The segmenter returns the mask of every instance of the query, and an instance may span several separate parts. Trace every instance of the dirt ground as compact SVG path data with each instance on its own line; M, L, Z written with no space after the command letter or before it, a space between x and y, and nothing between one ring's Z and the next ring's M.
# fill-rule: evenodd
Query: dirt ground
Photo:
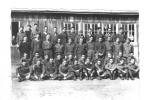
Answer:
M74 81L72 80L58 81L54 80L38 81L30 81L18 82L16 78L12 78L12 100L48 100L56 99L63 100L68 99L66 100L72 99L72 100L76 99L81 100L121 100L139 100L139 84L140 80L137 79L132 81L133 80L119 80L121 79L113 80L81 80L83 81L78 80Z

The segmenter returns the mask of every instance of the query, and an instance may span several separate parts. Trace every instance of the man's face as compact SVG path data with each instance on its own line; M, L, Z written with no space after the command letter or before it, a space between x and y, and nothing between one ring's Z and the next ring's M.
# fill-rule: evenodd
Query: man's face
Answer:
M70 55L67 57L71 60L72 59L72 55Z
M34 25L34 28L37 29L38 27L38 25Z
M39 54L37 53L34 55L37 57L39 57Z
M25 60L23 63L22 61L22 65L25 66L26 64Z
M24 28L22 27L20 27L20 32L23 32Z
M79 41L81 43L83 43L83 39L81 37Z
M63 32L66 32L66 30L67 29L63 28Z
M110 64L111 64L115 61L112 59L109 60Z
M71 32L74 32L74 28L73 29L72 27Z
M27 58L27 54L25 52L24 54L24 58Z
M57 42L60 43L61 41L61 39L58 39Z
M29 26L27 26L27 30L30 30L32 28Z
M24 37L23 40L26 41L27 41L27 37Z
M66 61L64 59L63 64L64 65L66 65Z
M102 38L99 38L99 42L102 42Z
M108 37L107 40L110 41L111 39L111 37Z
M118 37L116 40L117 43L121 41L120 40Z
M51 64L53 61L53 59L51 57L49 61L50 61Z
M121 28L119 31L119 34L122 34L123 30Z
M124 65L124 60L123 59L121 60L120 61L121 66L123 63Z
M77 65L78 63L77 59L76 61L75 59L74 64Z
M92 42L93 38L94 37L90 37L90 40L88 41Z
M102 31L101 30L99 27L98 32L98 33Z
M45 26L44 31L47 32L48 28L46 27Z
M101 65L101 61L97 61L97 64L100 65Z
M72 39L68 39L68 43L72 43Z
M119 52L119 57L122 57L122 52Z
M90 59L88 57L86 60L86 63L90 63Z
M130 62L131 64L135 64L135 59L131 59Z
M85 59L85 55L83 55L81 57L83 61Z
M111 53L108 53L108 57L111 58L112 57Z
M54 32L57 32L57 28L54 28Z
M61 59L61 55L57 55L57 59L60 60Z
M48 59L48 55L45 55L44 58L47 59Z

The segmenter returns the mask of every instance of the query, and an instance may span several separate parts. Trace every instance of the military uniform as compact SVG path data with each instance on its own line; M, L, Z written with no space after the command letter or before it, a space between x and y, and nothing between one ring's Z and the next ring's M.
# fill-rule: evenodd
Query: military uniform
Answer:
M128 70L128 74L129 74L131 79L134 79L134 77L138 77L139 79L139 69L137 65L133 64L128 64L127 66Z
M84 44L76 44L75 51L75 56L79 59L82 55L86 54L86 45Z
M27 35L23 32L18 32L17 35L16 41L19 46L20 44L23 40L23 38Z
M33 66L34 70L34 75L33 79L36 80L41 80L41 75L44 74L45 70L45 66L44 68L43 64L38 65L36 64Z
M112 63L113 64L109 63L105 66L105 67L107 75L109 75L110 79L115 79L116 71L116 67L117 69L116 64Z
M76 35L76 33L75 32L71 32L67 34L69 40L70 37L74 42Z
M65 54L64 52L65 56L71 55L70 54L74 55L75 48L75 44L71 43L72 44L67 43L65 46L65 51L64 49Z
M134 49L132 45L130 44L124 43L123 46L123 55L126 57L128 57L130 54L131 53L135 50Z
M31 45L30 46L29 42L21 42L19 46L20 56L21 58L25 52L26 53L28 54L28 57L30 57Z
M41 52L42 44L40 40L35 40L35 38L32 42L31 46L32 50L32 53L35 54L36 52L40 52L39 53L41 56Z
M56 44L58 37L58 33L56 32L51 35L51 40L54 45Z
M42 45L42 50L43 48L44 55L48 55L50 59L52 56L53 58L53 52L54 48L53 50L53 44L49 41L44 41Z
M118 52L123 52L123 47L122 43L118 43L114 42L114 55L115 57L120 53Z
M56 57L58 55L65 56L63 55L64 53L64 45L62 44L57 44L59 43L55 44L54 48L55 56Z
M117 64L118 75L121 79L128 78L128 71L125 64Z
M86 46L87 56L88 57L91 59L93 59L94 55L95 51L94 53L95 47L95 46L94 42L87 42Z
M61 43L64 44L66 43L68 39L67 34L66 32L62 32L61 34L58 34L57 38L60 39L61 39Z
M106 54L108 52L113 52L114 51L114 47L113 42L109 41L105 41L106 50Z
M57 77L57 70L55 65L54 62L48 62L45 69L46 69L45 74L46 76L52 79L56 79Z
M19 81L23 81L26 80L26 77L30 72L29 66L26 64L25 66L23 65L19 65L21 66L16 69L16 74L18 75L19 73L19 78L18 76L19 80Z

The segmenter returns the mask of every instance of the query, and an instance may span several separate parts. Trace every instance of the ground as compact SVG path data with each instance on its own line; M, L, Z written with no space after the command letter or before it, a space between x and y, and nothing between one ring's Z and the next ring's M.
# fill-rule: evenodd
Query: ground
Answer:
M108 80L110 79L104 80L81 80L83 81L77 80L75 81L71 80L59 81L55 80L37 81L29 81L19 82L18 83L17 78L12 78L12 89L13 99L11 100L38 100L57 99L64 100L69 98L72 99L77 99L82 100L80 99L87 100L85 99L96 100L129 100L127 99L134 100L139 100L139 84L140 80L139 79L133 80L119 80L121 79L113 80Z

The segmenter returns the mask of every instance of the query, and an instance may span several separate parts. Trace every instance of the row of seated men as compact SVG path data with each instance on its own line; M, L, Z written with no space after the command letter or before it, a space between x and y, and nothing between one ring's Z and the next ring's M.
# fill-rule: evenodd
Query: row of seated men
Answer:
M38 52L36 52L35 55L32 60L29 59L27 54L25 52L21 59L19 67L16 70L16 74L19 80L19 82L21 82L25 80L35 80L33 81L42 80L77 80L77 79L81 80L85 79L88 80L99 79L97 80L105 79L109 79L114 80L118 78L122 79L132 79L139 78L139 67L137 66L137 62L133 55L133 53L130 54L129 57L124 57L122 52L119 52L118 56L115 58L111 52L108 52L105 58L105 59L98 58L100 57L96 55L95 54L94 59L90 59L89 57L85 55L81 55L80 58L77 58L71 54L67 56L63 57L62 56L58 54L54 59L51 57L50 57L47 55L44 56L44 59L40 56Z
M133 52L133 47L130 43L130 39L127 39L125 34L124 33L122 28L119 29L119 33L117 34L111 32L111 29L107 29L110 31L106 34L103 34L101 31L101 27L99 27L96 34L95 35L92 31L92 29L89 29L87 34L84 34L80 32L76 33L74 27L71 28L71 32L67 33L66 30L65 26L60 34L59 32L58 34L56 26L54 29L54 32L49 34L48 29L45 25L44 30L44 32L43 33L39 31L38 26L37 24L34 25L34 29L32 32L30 24L29 26L28 24L26 31L24 31L23 27L21 27L16 39L17 46L20 52L20 57L22 57L24 53L27 53L30 58L32 59L35 53L38 52L39 52L42 57L44 57L44 55L48 55L50 57L54 58L59 54L63 56L67 56L67 55L71 54L79 58L83 54L87 56L91 59L93 59L94 55L96 54L104 58L109 50L110 51L114 54L115 58L117 56L119 51L122 51L124 56L129 56L130 52Z

